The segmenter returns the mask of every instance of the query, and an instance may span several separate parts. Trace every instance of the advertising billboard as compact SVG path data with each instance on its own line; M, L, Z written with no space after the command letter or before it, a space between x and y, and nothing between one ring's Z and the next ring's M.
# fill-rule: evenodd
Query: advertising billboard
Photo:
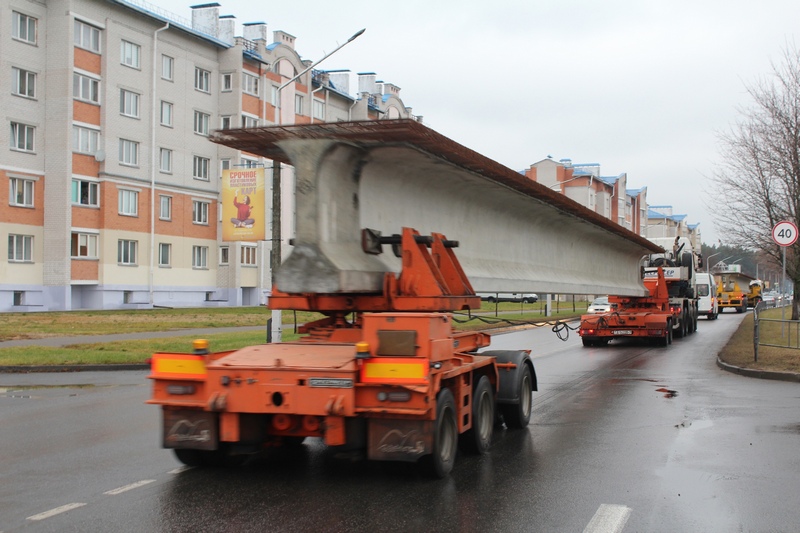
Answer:
M265 217L267 216L265 202L265 173L264 168L244 168L240 169L223 169L222 180L222 240L227 242L234 241L257 241L265 239Z

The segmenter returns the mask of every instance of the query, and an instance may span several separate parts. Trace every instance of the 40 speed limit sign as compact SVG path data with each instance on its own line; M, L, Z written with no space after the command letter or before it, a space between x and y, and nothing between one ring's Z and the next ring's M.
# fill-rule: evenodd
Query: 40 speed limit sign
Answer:
M783 221L776 224L773 228L772 233L772 237L775 243L784 247L793 245L798 240L798 227L793 222L787 221Z

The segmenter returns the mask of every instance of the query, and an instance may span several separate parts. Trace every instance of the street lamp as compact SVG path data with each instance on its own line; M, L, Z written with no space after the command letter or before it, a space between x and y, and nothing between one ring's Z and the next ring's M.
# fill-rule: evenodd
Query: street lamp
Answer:
M281 240L282 236L281 215L281 163L273 160L272 187L272 227L271 276L271 285L275 285L275 273L281 262ZM275 121L277 125L281 125L281 91L313 68L364 33L365 28L354 34L345 42L278 87L276 94L276 114ZM282 310L272 310L271 342L282 342Z
M710 272L711 258L715 257L713 256L721 255L721 252L717 252L719 253L712 254L706 261L706 271L707 273Z

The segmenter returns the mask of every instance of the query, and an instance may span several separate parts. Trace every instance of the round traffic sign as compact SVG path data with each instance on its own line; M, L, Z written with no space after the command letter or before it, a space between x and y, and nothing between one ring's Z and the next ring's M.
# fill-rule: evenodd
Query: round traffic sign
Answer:
M798 227L793 222L787 221L783 221L776 224L773 228L772 233L772 237L776 244L780 246L791 246L798 240Z

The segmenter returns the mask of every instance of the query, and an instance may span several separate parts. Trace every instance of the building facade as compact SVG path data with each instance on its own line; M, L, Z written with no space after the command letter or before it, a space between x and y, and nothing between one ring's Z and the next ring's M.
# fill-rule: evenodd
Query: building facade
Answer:
M219 3L195 6L189 22L139 0L13 0L0 10L0 60L7 75L0 77L0 100L6 112L7 143L0 164L0 252L0 311L38 311L84 309L131 309L158 306L229 306L262 304L271 285L270 256L272 242L223 242L221 238L220 179L224 168L259 167L281 184L281 242L293 235L293 175L290 166L273 172L271 161L209 142L209 134L216 129L329 121L416 118L400 99L398 86L377 81L375 73L358 74L358 94L350 95L351 72L306 70L311 64L295 51L295 36L277 30L269 40L266 23L244 23L241 37L236 35L235 17L221 14ZM259 222L271 236L271 213L262 213ZM272 195L268 189L266 203L271 209Z

